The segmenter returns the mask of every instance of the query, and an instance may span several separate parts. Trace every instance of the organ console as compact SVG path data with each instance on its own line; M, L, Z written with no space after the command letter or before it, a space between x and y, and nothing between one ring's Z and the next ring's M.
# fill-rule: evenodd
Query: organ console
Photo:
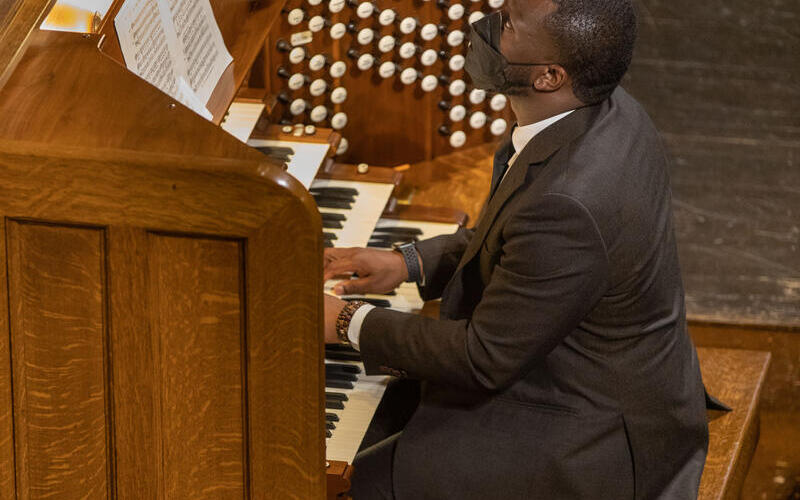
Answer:
M346 493L351 465L388 378L365 376L356 352L321 348L321 256L324 246L388 247L395 242L425 238L454 231L466 218L461 212L398 204L396 195L405 167L389 168L489 140L506 131L506 100L474 90L464 72L465 18L473 19L487 9L480 2L425 4L305 0L268 2L209 0L224 43L233 58L204 104L212 119L204 119L127 71L114 21L127 0L109 0L82 33L38 30L54 1L19 0L7 12L1 9L0 92L0 179L8 191L2 200L6 285L0 291L7 331L0 339L0 492L26 496L33 489L61 499L105 494L122 498L192 498L215 492L277 498L318 498ZM380 306L415 312L423 305L413 285L404 285L391 294L359 297Z

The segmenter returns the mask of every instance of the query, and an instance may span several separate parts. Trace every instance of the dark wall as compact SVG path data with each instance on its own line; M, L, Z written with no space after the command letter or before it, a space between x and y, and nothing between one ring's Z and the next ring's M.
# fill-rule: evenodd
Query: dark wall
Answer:
M759 324L800 325L800 0L638 0L639 38L632 66L622 85L646 107L661 132L671 156L676 222L689 314L695 318Z

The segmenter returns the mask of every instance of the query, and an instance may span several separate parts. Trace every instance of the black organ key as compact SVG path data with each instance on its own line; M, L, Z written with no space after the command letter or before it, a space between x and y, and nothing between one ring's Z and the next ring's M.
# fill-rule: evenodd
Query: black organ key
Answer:
M408 227L402 227L397 226L393 227L380 227L375 229L373 234L378 233L403 234L418 235L422 235L422 230L418 228Z
M329 240L325 240L323 243L324 247L330 248L334 246L333 243Z
M323 221L343 221L347 220L345 215L344 214L336 213L324 212L320 212Z
M351 195L346 193L330 192L323 192L323 193L311 191L312 196L316 199L318 198L321 199L342 200L351 202L355 202L355 195Z
M356 374L344 372L326 372L326 380L332 380L349 381L354 382L358 380L358 376Z
M349 398L348 398L347 394L338 392L326 392L325 395L326 399L342 401L348 401Z
M352 196L356 196L360 193L355 188L339 187L314 187L312 186L309 191L313 193L313 192L324 193L334 193L347 194Z
M367 245L368 248L391 248L393 245L391 241L381 240L370 240Z
M342 229L343 227L342 223L338 221L331 220L327 220L323 218L322 223L322 227L325 229Z
M353 389L354 385L352 382L339 380L326 380L325 387L328 388L349 389Z
M338 415L334 413L330 413L326 412L325 416L326 422L337 422L339 421L339 417Z
M346 201L333 199L325 199L315 198L318 207L325 208L348 209L348 210L352 208L351 202Z
M326 430L326 437L328 438L332 437L332 433L331 430L327 429Z
M361 369L359 366L350 364L326 363L325 366L326 373L329 372L334 372L336 371L348 373L359 374L361 373Z
M338 239L338 238L334 233L330 233L324 232L323 235L325 240L328 241L333 241Z
M328 409L335 409L342 410L344 409L344 405L342 401L326 399L325 404L325 408Z
M334 430L336 427L334 423L332 422L326 422L326 427L327 429Z

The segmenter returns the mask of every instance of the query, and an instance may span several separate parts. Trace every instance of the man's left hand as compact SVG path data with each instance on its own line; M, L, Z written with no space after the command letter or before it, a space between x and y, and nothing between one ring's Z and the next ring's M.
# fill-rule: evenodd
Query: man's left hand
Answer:
M325 343L341 343L341 342L336 333L336 323L339 315L346 302L336 297L326 293L324 296L324 327Z

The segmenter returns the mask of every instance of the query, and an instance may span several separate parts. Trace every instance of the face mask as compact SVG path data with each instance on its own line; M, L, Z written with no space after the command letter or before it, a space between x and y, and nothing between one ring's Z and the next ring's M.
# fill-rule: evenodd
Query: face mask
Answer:
M500 12L494 12L471 24L470 43L465 62L465 70L469 75L476 87L489 91L504 93L513 85L508 80L506 74L506 68L510 66L517 66L524 67L551 64L555 63L509 63L499 50L503 20Z

